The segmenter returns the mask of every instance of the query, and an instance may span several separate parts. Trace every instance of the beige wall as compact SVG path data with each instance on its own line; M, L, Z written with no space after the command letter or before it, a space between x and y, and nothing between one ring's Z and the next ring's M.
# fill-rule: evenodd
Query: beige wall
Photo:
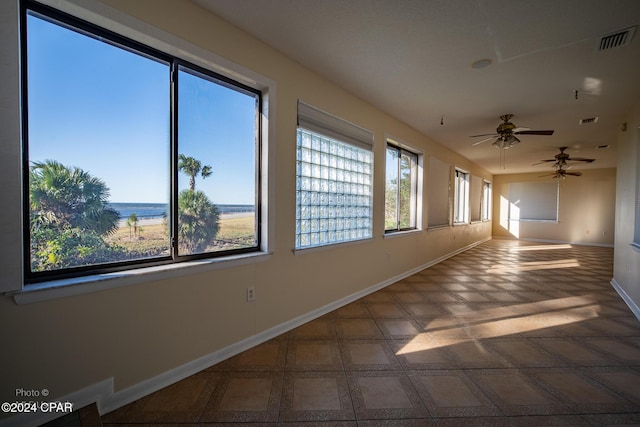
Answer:
M186 0L107 0L108 4L133 17L275 81L277 94L275 105L270 105L276 135L269 143L275 145L271 189L273 253L263 261L116 288L98 292L18 306L11 297L0 296L0 314L2 351L0 355L0 401L15 400L14 388L51 390L51 398L65 396L111 378L117 393L305 314L490 237L492 225L485 223L418 232L391 238L383 238L384 190L384 153L385 135L391 135L423 151L426 156L433 155L489 180L491 175L411 128L380 111ZM299 99L375 131L374 238L364 242L294 253L296 103ZM21 244L1 234L0 257L15 255ZM2 202L20 200L20 187L14 184L3 189L9 195ZM256 287L256 302L245 303L245 293L248 286ZM9 166L10 160L3 156L0 167Z
M580 171L584 174L579 177L569 176L559 184L558 222L523 222L508 223L505 209L501 209L508 197L508 184L514 182L550 181L548 177L540 177L541 173L496 175L493 184L493 221L492 232L494 237L547 240L551 241L572 242L582 244L613 245L614 237L614 222L616 179L616 169L591 169Z
M633 240L636 220L636 212L639 178L640 174L638 157L640 146L640 103L639 101L624 119L626 131L620 130L618 136L618 164L617 173L615 246L614 259L614 281L632 301L631 306L635 305L636 316L640 318L640 277L640 253L634 251L630 245Z

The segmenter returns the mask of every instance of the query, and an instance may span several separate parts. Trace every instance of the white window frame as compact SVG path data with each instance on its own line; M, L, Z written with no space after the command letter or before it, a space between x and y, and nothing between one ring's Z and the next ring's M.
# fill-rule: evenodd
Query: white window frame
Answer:
M298 121L296 151L296 194L295 251L369 239L373 238L373 132L298 100Z
M275 145L268 142L275 140L275 127L268 124L274 121L269 106L276 103L275 81L209 51L199 47L114 9L104 8L103 4L92 0L87 0L80 3L68 0L41 0L44 4L168 54L183 58L198 66L220 74L227 75L237 81L261 91L263 95L263 105L261 125L262 135L260 190L263 196L260 211L262 226L260 231L261 241L260 250L249 254L236 255L123 271L113 274L102 274L54 280L25 287L23 276L23 251L16 241L21 241L23 232L22 207L21 131L20 120L20 65L19 1L0 2L0 22L3 36L0 40L7 57L14 60L1 61L0 68L4 79L0 95L1 114L0 119L0 136L7 141L16 141L16 144L3 144L0 148L2 163L0 178L4 184L1 195L8 207L0 212L0 242L3 249L0 264L3 274L0 278L0 292L12 294L18 304L49 300L67 296L84 294L107 289L258 262L268 258L273 249L275 232L273 224L274 206L270 201L274 194L273 184L275 172L269 165L269 160L275 157Z
M396 196L396 227L387 229L385 223L384 228L385 234L390 234L415 230L419 229L423 226L421 221L422 213L421 192L422 186L422 167L423 155L416 150L391 138L387 138L386 151L390 148L398 151L399 155L406 154L414 159L411 166L411 213L410 226L402 228L399 225L398 212L400 208L398 201L399 199L399 190ZM399 165L400 163L400 158L398 158L398 175L400 175ZM386 199L387 193L385 184L385 207L386 209ZM385 163L385 182L386 184L386 165ZM399 183L400 177L396 177Z
M488 181L484 180L483 183L482 211L482 221L492 221L492 183Z
M456 167L454 171L454 225L469 224L469 201L470 173L464 170Z

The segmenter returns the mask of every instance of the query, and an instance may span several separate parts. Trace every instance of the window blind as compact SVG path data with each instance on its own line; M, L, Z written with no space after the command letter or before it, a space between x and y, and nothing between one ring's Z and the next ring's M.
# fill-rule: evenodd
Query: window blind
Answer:
M374 133L357 125L316 108L298 100L298 126L334 139L354 145L371 151L374 143Z
M519 182L509 184L510 213L509 220L534 221L558 221L558 191L559 187L557 181L545 181L543 182Z
M429 165L428 200L428 227L449 226L450 208L449 195L450 191L451 165L436 158L430 156Z
M472 222L481 221L482 195L483 197L483 178L473 175L471 176L470 191L470 219Z

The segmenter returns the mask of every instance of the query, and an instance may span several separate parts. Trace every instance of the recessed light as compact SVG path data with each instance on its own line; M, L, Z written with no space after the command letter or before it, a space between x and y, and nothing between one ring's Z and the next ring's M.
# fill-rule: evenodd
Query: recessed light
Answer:
M481 59L476 61L472 63L471 67L474 69L480 69L488 67L492 62L492 60L488 58L484 58L486 59Z

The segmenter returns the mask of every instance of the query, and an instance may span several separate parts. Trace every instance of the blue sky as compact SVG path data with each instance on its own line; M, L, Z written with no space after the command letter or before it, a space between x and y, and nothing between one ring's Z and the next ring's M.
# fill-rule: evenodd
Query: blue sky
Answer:
M170 101L169 66L123 50L30 16L28 23L28 65L29 161L56 160L68 166L76 166L103 180L110 189L110 202L150 202L165 203L169 201ZM253 204L255 191L253 169L255 165L255 98L181 71L179 106L179 152L212 166L213 175L205 180L196 180L196 189L205 191L213 202L219 204ZM188 177L181 173L178 181L180 189L188 187Z

